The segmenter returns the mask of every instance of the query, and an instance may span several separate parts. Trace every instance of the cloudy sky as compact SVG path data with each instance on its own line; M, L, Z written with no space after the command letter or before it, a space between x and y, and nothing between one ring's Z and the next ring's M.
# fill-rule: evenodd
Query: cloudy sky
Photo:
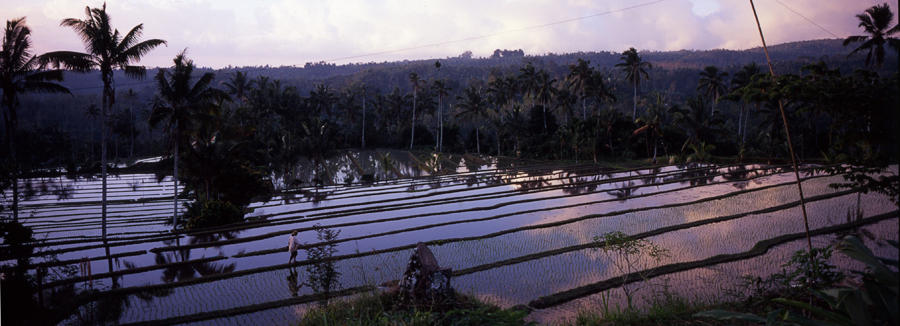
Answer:
M256 65L302 65L307 62L327 61L337 63L454 57L469 49L476 56L488 56L495 48L524 49L527 54L559 53L583 51L621 51L630 47L653 50L706 49L722 48L741 49L759 46L759 40L749 3L745 0L494 0L330 0L109 0L107 7L115 26L124 33L136 24L144 23L144 38L162 38L169 46L152 51L141 63L150 66L169 66L175 54L185 48L198 65L214 67ZM865 0L755 0L769 44L811 39L841 37L860 33L854 15L881 1ZM0 0L4 20L25 16L33 32L33 42L38 53L54 50L84 50L81 41L71 29L58 26L63 18L84 18L84 7L102 5L103 1L47 0ZM892 10L896 13L896 1L891 1Z

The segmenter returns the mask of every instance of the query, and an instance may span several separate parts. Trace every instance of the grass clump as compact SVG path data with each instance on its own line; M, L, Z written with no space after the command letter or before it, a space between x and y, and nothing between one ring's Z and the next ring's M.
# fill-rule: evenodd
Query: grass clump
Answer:
M442 302L424 305L400 305L396 294L390 293L367 293L348 301L339 301L307 311L299 323L300 326L328 325L509 325L528 325L533 324L525 321L528 311L510 309L502 309L496 306L482 302L472 297L455 294L453 298Z

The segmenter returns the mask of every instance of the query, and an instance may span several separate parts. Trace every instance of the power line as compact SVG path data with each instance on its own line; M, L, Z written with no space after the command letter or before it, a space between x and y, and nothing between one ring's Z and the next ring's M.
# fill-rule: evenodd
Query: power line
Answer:
M668 0L655 0L641 3L634 5L617 9L556 21L514 29L488 34L463 38L454 40L431 43L427 44L404 48L379 51L356 55L334 58L323 61L327 62L332 62L381 55L402 52L419 49L440 46L489 38L505 34L545 28L567 23L574 22L626 11L659 3Z
M774 0L779 4L795 14L799 16L808 22L812 24L829 34L835 38L842 38L837 35L804 15L779 0Z

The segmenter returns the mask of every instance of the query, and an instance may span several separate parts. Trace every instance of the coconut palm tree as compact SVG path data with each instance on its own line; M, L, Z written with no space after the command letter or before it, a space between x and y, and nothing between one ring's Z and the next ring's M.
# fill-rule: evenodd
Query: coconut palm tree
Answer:
M229 79L228 81L223 82L223 86L225 86L225 90L237 100L242 103L246 100L246 95L248 95L253 87L255 81L248 78L246 73L239 71L235 71Z
M607 74L601 71L595 70L592 75L590 85L589 83L588 95L593 98L596 103L611 103L617 100L610 86L605 80L610 80L611 78L607 76ZM600 115L598 113L595 120L595 131L593 135L594 142L593 149L593 159L595 163L598 161L597 149L599 146L600 136L601 130L602 132ZM608 144L612 152L612 142L610 141Z
M744 66L738 71L734 75L731 81L731 90L728 97L739 102L740 110L738 124L738 135L740 138L740 144L744 143L746 128L745 123L750 114L748 114L746 118L744 114L746 99L741 96L743 88L749 84L754 76L760 74L760 69L755 63L751 63Z
M446 85L445 80L435 80L432 85L432 89L438 97L439 117L439 130L437 150L438 152L442 152L443 134L443 116L444 118L443 110L442 101L445 96L449 95L450 87Z
M524 102L526 96L531 98L531 104L530 108L533 109L536 101L535 99L535 95L538 88L538 74L533 65L529 62L522 69L521 67L517 76L517 87L521 92L522 98L522 102Z
M844 40L843 45L846 46L852 43L863 42L857 48L850 52L849 56L861 51L867 50L866 65L870 67L873 63L876 67L881 67L883 63L885 54L884 44L887 43L896 50L900 51L900 40L893 36L900 32L900 24L891 27L893 20L893 15L887 3L880 5L876 5L866 9L863 13L856 15L860 22L858 27L862 27L868 35L863 35L849 36Z
M123 35L111 26L111 20L104 5L100 8L85 7L85 19L67 18L61 22L61 26L71 27L81 38L88 52L84 53L65 51L50 52L42 56L42 61L52 63L57 67L65 67L72 70L84 72L94 69L99 69L103 84L101 114L101 153L102 201L102 235L106 238L107 187L106 118L109 110L115 102L114 75L114 70L119 69L123 70L126 75L133 78L143 78L146 74L146 67L131 64L138 61L151 50L167 43L162 39L154 39L140 41L143 29L143 24L136 25L130 31Z
M179 144L188 142L185 132L194 129L194 123L203 110L211 107L213 103L228 97L226 93L209 86L214 79L214 73L205 73L191 86L192 74L195 67L192 60L187 58L184 50L173 59L174 65L170 71L166 69L160 69L155 77L158 92L149 121L152 126L163 124L166 131L170 136L173 142L173 158L174 162L173 171L174 199L173 222L173 229L177 225L178 193L178 172Z
M716 66L707 66L700 73L700 78L698 83L697 90L702 92L711 99L711 115L714 115L716 105L717 105L720 95L727 90L725 79L728 74L719 70Z
M476 152L480 155L480 140L479 131L482 123L488 115L488 102L481 88L474 85L470 85L465 90L463 96L457 96L458 103L457 105L461 110L456 116L465 116L467 117L475 122L476 140Z
M554 94L556 79L550 77L548 71L541 69L536 75L536 87L534 94L537 100L541 103L543 112L543 126L545 132L547 129L547 108Z
M489 96L489 102L494 105L495 110L494 115L497 118L492 121L494 125L496 133L497 149L497 156L501 156L501 130L504 125L504 108L509 105L515 95L515 79L511 78L506 78L502 76L492 76L491 80L488 83L488 87L487 92Z
M576 65L569 65L569 73L567 76L567 84L572 91L577 92L582 101L582 120L586 120L586 100L588 96L587 93L591 85L594 69L590 65L590 61L586 61L580 58L579 58Z
M418 74L414 73L409 73L409 79L412 84L413 94L412 117L411 131L410 146L410 150L412 150L414 142L416 115L417 93L427 82L419 78Z
M18 165L16 159L16 144L15 139L18 123L17 117L18 95L22 93L34 92L43 93L69 93L68 89L53 82L62 80L62 72L58 70L44 70L39 63L39 57L32 55L31 50L30 29L26 26L25 17L7 21L0 49L0 90L2 90L2 100L0 104L5 109L2 113L9 155L10 165L14 167L12 176L13 198L12 208L13 218L17 222L18 214Z
M641 79L649 80L649 75L647 70L652 69L652 64L648 62L642 61L636 50L632 47L625 51L620 58L623 62L616 64L616 67L620 67L626 73L626 79L632 83L634 91L633 104L633 113L632 120L636 119L636 114L637 94Z

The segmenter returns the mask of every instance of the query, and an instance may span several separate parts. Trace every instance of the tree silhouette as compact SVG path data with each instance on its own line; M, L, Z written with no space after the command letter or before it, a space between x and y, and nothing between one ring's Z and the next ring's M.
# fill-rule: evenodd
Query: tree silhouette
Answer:
M178 168L179 146L182 142L186 144L190 141L185 138L185 132L194 129L194 124L202 110L209 109L213 102L227 97L226 93L209 87L214 78L214 73L205 73L192 85L190 85L194 68L193 61L187 58L184 50L173 59L174 65L171 71L164 69L160 69L155 78L158 90L158 94L150 118L150 124L154 126L163 123L173 142L173 157L174 161L173 172L174 198L173 221L173 229L177 223L178 195Z
M887 43L896 50L900 51L900 40L893 36L900 32L900 25L890 26L893 21L893 15L887 3L873 6L867 9L862 13L856 15L860 22L858 27L862 27L868 35L863 35L849 36L844 40L843 45L846 46L852 43L861 42L863 43L847 55L849 56L861 51L867 51L867 56L865 62L867 66L875 65L877 67L881 67L883 63L885 54L884 44Z
M652 69L652 64L648 62L642 61L636 50L632 47L625 51L620 58L621 63L616 64L616 67L622 68L626 75L626 79L632 83L634 91L633 102L633 113L632 120L636 119L637 92L640 85L641 79L649 79L648 69Z
M31 50L30 30L26 25L24 17L7 21L0 50L0 89L2 93L3 118L9 155L8 159L12 168L12 181L13 195L12 212L14 221L18 221L18 174L20 169L16 156L16 133L18 125L17 107L19 103L18 94L31 92L44 93L69 93L68 89L53 82L62 80L62 72L58 70L44 70L39 61L40 57L32 55Z
M580 58L579 58L576 65L569 65L569 73L567 77L567 84L573 91L578 92L579 96L582 101L582 120L586 120L586 101L594 73L594 69L590 65L590 61L586 61Z
M543 120L543 126L545 133L547 128L547 108L554 94L556 79L551 77L547 71L542 69L536 75L535 84L536 88L534 94L537 100L539 100L542 106Z
M411 134L410 139L410 150L412 150L414 143L415 132L416 114L417 95L418 91L426 82L419 78L418 74L414 73L409 73L409 79L412 84L413 93L412 112Z
M248 78L246 73L239 71L235 71L229 79L222 84L225 88L227 92L240 102L243 103L256 81Z
M746 122L749 118L749 112L745 117L745 104L749 101L741 95L745 86L749 85L754 77L760 74L760 69L755 63L751 63L744 66L738 71L734 75L731 81L731 88L728 98L736 101L739 103L740 109L738 123L738 133L740 145L743 145L745 140L746 128Z
M698 83L697 90L703 92L711 101L711 115L714 115L716 106L719 100L720 94L724 93L727 89L725 79L728 74L719 70L716 66L707 66L700 73L700 78Z
M488 114L488 103L481 88L474 85L469 85L465 90L463 96L457 96L458 103L457 106L462 110L456 115L461 116L465 116L475 122L476 140L476 152L480 155L480 145L479 130L484 119Z
M86 72L92 69L99 69L103 83L101 116L101 138L102 214L102 235L106 239L107 193L107 160L106 137L107 131L106 120L109 110L115 102L114 75L114 69L122 69L127 76L134 78L143 78L146 74L146 68L142 66L131 65L154 48L167 43L162 39L154 39L140 41L144 24L135 25L126 35L121 35L118 30L113 28L105 4L100 8L85 7L85 19L67 18L61 22L61 26L72 27L81 38L89 53L84 53L65 51L50 52L42 56L42 61L52 63L57 67L63 66L69 69L82 72Z
M439 131L437 149L438 153L443 151L443 120L444 116L443 109L443 104L442 102L444 97L448 96L451 89L444 80L435 80L432 85L432 89L438 97L439 121ZM438 65L440 63L435 63Z

